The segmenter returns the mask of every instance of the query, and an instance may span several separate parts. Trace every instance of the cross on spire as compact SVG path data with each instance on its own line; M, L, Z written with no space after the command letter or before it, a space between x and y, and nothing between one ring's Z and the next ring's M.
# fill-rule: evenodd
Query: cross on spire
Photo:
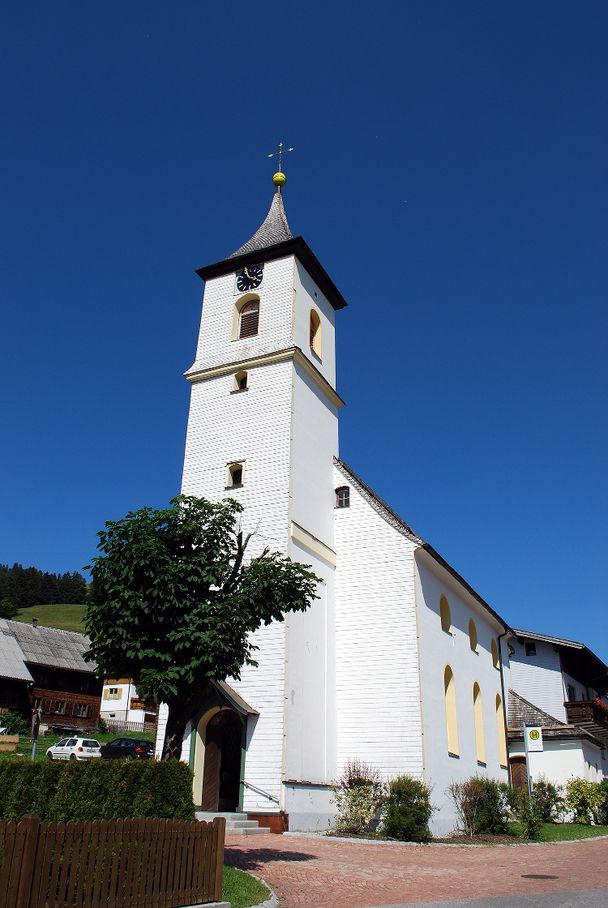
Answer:
M285 148L283 142L281 141L278 146L278 150L274 152L267 154L268 158L278 157L278 171L282 173L282 157L283 153L293 152L295 148L291 147Z

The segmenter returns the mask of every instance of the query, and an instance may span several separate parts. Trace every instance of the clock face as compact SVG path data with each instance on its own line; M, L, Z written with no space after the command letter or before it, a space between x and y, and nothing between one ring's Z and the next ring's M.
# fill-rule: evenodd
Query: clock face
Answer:
M236 279L237 289L241 292L252 290L256 288L261 284L263 277L263 264L247 266L236 273Z

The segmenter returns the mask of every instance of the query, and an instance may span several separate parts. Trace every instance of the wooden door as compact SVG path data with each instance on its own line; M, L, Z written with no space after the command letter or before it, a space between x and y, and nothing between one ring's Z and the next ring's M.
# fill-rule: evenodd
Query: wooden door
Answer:
M207 725L205 737L205 751L203 776L202 809L209 811L233 812L238 809L240 788L241 747L242 731L241 721L233 710L222 710L213 717Z
M510 757L511 777L512 785L516 788L527 788L527 769L525 756Z

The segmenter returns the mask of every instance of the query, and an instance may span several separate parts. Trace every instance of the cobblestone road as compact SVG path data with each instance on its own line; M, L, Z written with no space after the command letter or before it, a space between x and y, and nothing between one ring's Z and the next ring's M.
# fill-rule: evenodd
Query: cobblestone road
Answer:
M608 840L590 840L566 844L513 846L486 848L387 845L350 842L304 836L267 834L253 837L226 837L226 863L252 872L266 880L279 896L281 908L356 908L460 899L478 899L486 897L600 889L606 887L608 878Z

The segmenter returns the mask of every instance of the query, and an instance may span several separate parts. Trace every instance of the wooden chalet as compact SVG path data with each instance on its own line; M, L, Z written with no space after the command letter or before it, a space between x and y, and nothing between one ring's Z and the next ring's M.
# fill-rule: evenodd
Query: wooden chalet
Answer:
M0 619L0 713L10 710L17 711L29 720L34 708L42 708L41 724L60 732L91 731L97 727L101 703L102 681L95 676L96 665L83 659L89 645L88 638L82 634L4 619Z

